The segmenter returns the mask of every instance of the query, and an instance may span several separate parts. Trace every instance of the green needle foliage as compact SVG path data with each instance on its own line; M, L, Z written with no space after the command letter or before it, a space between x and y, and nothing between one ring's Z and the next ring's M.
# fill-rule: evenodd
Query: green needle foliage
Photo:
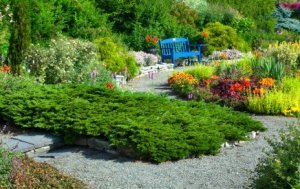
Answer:
M26 51L29 47L31 39L30 38L30 26L29 5L28 0L12 0L11 3L12 8L13 12L13 23L11 27L12 28L10 40L9 44L9 55L8 53L10 64L11 64L12 72L18 76L21 72L21 64L24 58L24 55Z
M278 31L282 30L280 29L285 29L290 30L295 32L300 33L300 21L296 19L292 18L291 19L292 11L290 10L279 6L276 10L273 11L273 15L277 20L277 24L275 28Z
M29 128L40 128L58 133L69 139L83 135L99 137L103 137L109 140L112 145L119 149L128 149L133 150L133 155L141 159L148 160L155 162L163 162L169 160L176 160L193 156L198 156L202 154L217 154L222 143L228 140L244 140L248 132L255 130L265 130L262 124L253 120L246 115L212 104L208 104L201 102L185 102L177 100L171 100L165 97L149 94L122 92L101 88L92 87L80 85L63 85L61 86L38 86L17 90L1 91L3 97L0 102L0 115L7 121L22 127Z

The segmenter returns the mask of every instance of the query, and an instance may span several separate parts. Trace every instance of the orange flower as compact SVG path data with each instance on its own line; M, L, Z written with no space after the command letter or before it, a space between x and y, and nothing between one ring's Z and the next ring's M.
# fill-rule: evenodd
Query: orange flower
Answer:
M228 59L228 55L225 53L221 53L220 58L226 60Z
M218 75L212 75L211 78L212 80L216 80L220 78L219 77Z
M145 40L146 42L152 45L156 44L158 41L159 40L158 37L157 37L150 35L146 35Z
M170 85L174 84L178 84L183 85L181 84L185 83L193 85L197 83L197 80L191 75L187 73L182 72L178 72L174 74L173 75L173 76L168 79L168 84Z
M209 34L207 32L203 31L199 34L204 38L208 38L209 36Z
M259 58L257 57L261 57L262 54L258 51L255 51L255 53L254 51L255 57Z
M267 87L272 87L274 85L275 81L274 79L270 78L263 78L260 82L259 80L259 84L260 84Z
M253 91L254 94L256 94L260 95L264 93L264 89L262 88L255 88Z
M251 81L249 77L242 77L241 80L249 82Z
M208 80L204 80L204 82L206 85L210 85L212 81L211 79L206 79Z
M105 85L108 89L113 89L114 85L113 87L113 83L109 82L106 82Z

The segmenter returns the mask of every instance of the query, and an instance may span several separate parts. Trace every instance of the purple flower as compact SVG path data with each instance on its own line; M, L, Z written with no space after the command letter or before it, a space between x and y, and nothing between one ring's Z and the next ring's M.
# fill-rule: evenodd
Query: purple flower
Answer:
M127 66L125 66L124 71L124 76L128 75L127 74Z
M188 100L194 99L193 98L193 93L190 92L188 95Z
M91 78L93 78L93 79L97 77L97 70L95 69L93 69L91 73Z
M114 80L116 80L116 73L115 71L112 75Z
M155 72L151 71L149 72L148 73L148 79L150 80L154 80L154 73Z

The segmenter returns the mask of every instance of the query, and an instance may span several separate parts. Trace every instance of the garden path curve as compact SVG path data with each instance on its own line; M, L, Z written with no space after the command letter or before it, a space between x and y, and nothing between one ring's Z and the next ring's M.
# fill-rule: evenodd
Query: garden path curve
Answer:
M268 131L260 134L257 138L238 147L235 147L222 149L221 153L215 156L205 156L201 158L187 159L174 162L166 162L158 165L136 161L130 159L88 149L77 147L64 148L47 154L56 158L46 161L57 168L61 171L74 176L83 181L93 188L101 189L103 188L107 189L126 188L130 189L141 188L153 188L158 189L162 188L179 189L197 189L201 188L210 189L228 189L247 188L251 174L258 162L258 159L263 156L263 149L269 146L264 138L277 135L277 130L285 127L287 123L295 122L297 119L278 116L253 116L253 118L262 122L268 129ZM126 88L130 90L137 91L170 92L167 87L166 82L168 75L172 72L161 72L156 75L153 81L149 80L147 76L136 79L130 82Z

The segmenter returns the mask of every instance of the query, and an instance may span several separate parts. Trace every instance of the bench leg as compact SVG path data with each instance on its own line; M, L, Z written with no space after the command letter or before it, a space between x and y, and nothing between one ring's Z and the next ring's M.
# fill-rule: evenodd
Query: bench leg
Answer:
M199 50L199 55L197 57L199 64L201 62L202 58L202 54L201 49L203 46L203 44L202 44L198 46L197 45L198 52Z
M173 66L174 64L174 69L177 65L176 64L176 58L173 57L172 60Z
M200 63L202 55L201 56L201 52L197 57L199 63Z

